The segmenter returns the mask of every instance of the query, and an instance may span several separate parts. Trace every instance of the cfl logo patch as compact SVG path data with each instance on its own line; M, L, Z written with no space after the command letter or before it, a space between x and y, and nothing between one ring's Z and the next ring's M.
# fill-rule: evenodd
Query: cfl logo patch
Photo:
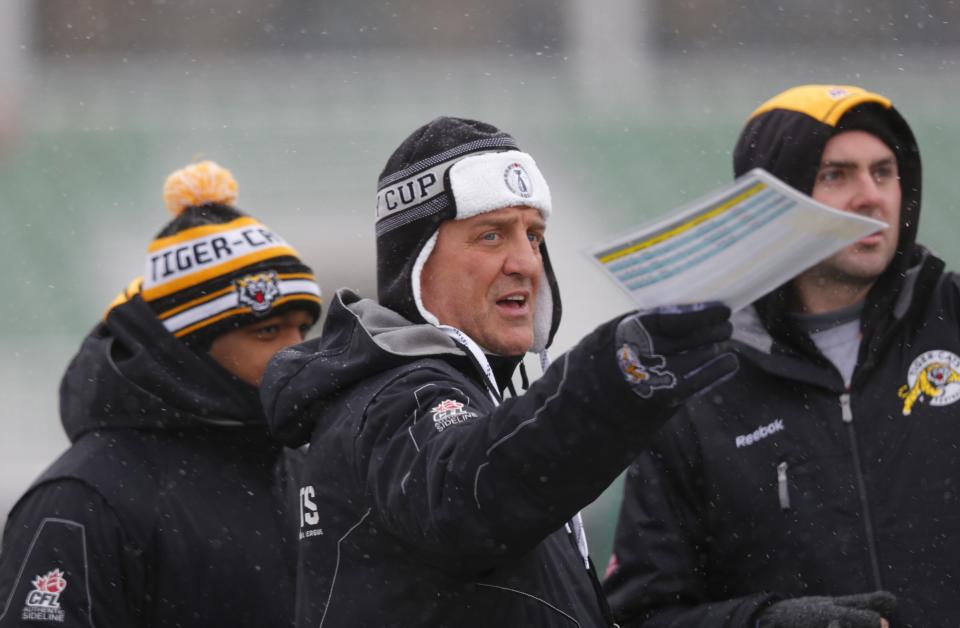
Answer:
M323 529L318 527L320 519L317 505L315 501L316 497L315 489L311 484L300 488L299 492L300 512L300 530L299 537L301 540L315 536L321 536L324 534Z
M64 573L59 569L54 569L43 575L36 576L31 583L34 588L27 595L25 606L20 617L26 621L65 622L65 613L60 604L60 597L67 586L67 581Z

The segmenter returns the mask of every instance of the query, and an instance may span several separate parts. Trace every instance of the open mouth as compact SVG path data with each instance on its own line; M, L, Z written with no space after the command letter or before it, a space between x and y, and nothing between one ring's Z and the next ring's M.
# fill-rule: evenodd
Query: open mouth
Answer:
M528 308L528 298L526 294L520 293L516 293L514 294L510 294L501 298L496 301L498 307L512 313L525 313Z
M873 245L877 244L882 241L883 235L883 231L878 231L860 239L857 243L861 245Z

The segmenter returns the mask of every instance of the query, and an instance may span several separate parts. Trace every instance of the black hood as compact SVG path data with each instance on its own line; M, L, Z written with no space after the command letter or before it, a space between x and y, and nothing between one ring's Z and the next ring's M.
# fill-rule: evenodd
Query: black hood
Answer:
M910 257L917 233L920 209L922 178L919 148L908 123L885 97L851 86L811 85L788 90L761 105L749 118L734 149L734 175L739 176L756 167L763 168L805 194L811 195L825 145L837 133L850 130L863 130L873 134L890 146L897 158L902 194L900 236L897 255L892 265L901 272L911 265Z
M427 358L438 358L451 363L462 372L474 372L475 368L466 354L452 338L433 325L412 323L399 314L368 299L362 299L349 289L340 289L331 303L322 336L279 352L270 363L261 386L261 396L272 434L287 446L297 447L308 441L323 405L360 382L388 370ZM498 382L504 382L520 361L519 357L490 362Z
M402 142L389 158L378 180L376 235L378 299L381 304L415 323L437 322L419 306L420 272L432 246L441 223L508 206L524 205L539 208L545 219L551 210L536 203L545 196L549 205L549 188L531 156L522 152L512 136L492 125L474 120L444 116L435 119L417 129ZM519 192L508 182L506 172L491 188L512 190L508 200L479 209L458 205L454 173L460 161L494 153L502 154L506 162L521 160L515 164L524 173L526 185L534 182L530 189ZM559 289L544 240L539 246L544 268L536 304L533 351L539 352L550 346L560 323L562 311Z
M71 442L91 430L123 428L177 430L206 427L244 428L265 433L266 425L259 402L257 389L231 375L207 355L193 351L166 330L147 304L137 296L113 308L106 319L89 334L66 370L60 389L60 408L62 424Z
M889 316L907 270L920 262L923 252L916 242L920 209L922 177L919 149L909 125L886 97L851 86L827 85L806 85L787 90L763 104L751 114L734 149L734 175L739 176L756 167L763 168L805 194L811 194L825 145L835 135L846 130L862 130L872 133L891 148L897 157L902 197L899 241L894 259L872 288L864 311L863 324L865 328L881 325L881 319ZM776 335L793 335L784 315L788 299L787 286L782 286L756 302L757 309L766 326Z

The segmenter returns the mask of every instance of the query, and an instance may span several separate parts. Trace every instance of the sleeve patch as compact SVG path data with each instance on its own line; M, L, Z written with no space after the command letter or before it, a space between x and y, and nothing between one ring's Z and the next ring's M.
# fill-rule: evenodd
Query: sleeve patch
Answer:
M472 406L470 396L458 387L446 385L428 384L414 391L416 403L412 425L407 429L419 452L419 445L436 436L447 432L465 424L474 422L482 416L481 411Z
M442 432L447 429L454 426L479 417L478 413L465 404L454 399L444 399L428 409L427 418L431 420L434 428L438 432Z
M16 580L0 617L0 625L6 625L5 621L43 622L58 625L66 622L76 626L84 617L90 623L90 609L88 586L88 565L85 529L83 525L67 519L46 518L39 525L22 563Z

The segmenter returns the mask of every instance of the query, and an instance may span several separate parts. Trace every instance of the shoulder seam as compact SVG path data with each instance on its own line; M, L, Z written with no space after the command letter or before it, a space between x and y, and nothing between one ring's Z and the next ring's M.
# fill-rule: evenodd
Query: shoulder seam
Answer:
M59 483L76 483L82 485L101 499L105 507L113 516L124 533L127 540L139 546L135 539L128 532L129 528L126 517L122 516L120 512L105 494L90 482L78 477L69 475L57 475L43 480L33 485L16 501L9 514L8 521L13 519L15 513L28 497L40 490ZM43 516L44 520L58 518ZM145 551L145 547L140 546L139 551Z
M26 498L42 489L58 483L76 483L85 487L98 496L110 510L119 521L122 520L117 511L106 495L91 483L79 477L68 475L57 475L38 482L30 487L19 497L10 511L11 519L14 512ZM51 517L45 517L46 520Z
M353 472L358 485L363 486L364 476L360 468L356 466L359 462L361 457L356 449L358 438L365 427L367 422L367 414L370 406L387 388L400 379L416 372L432 372L453 382L457 379L455 375L441 366L446 366L444 362L429 358L424 358L413 363L390 369L400 371L386 378L384 382L373 390L369 395L366 402L363 406L361 420L357 426L353 439L354 448L353 463ZM387 370L381 376L391 371ZM461 374L462 380L466 378ZM454 371L453 367L448 367Z
M71 525L80 528L83 552L84 574L84 583L89 604L87 619L90 626L95 627L92 616L93 606L93 600L90 593L89 574L89 561L87 548L86 527L81 523L72 520L55 517L44 517L34 532L32 539L11 587L10 594L0 615L0 620L9 612L18 584L21 580L25 568L31 556L34 547L45 525L49 522Z

